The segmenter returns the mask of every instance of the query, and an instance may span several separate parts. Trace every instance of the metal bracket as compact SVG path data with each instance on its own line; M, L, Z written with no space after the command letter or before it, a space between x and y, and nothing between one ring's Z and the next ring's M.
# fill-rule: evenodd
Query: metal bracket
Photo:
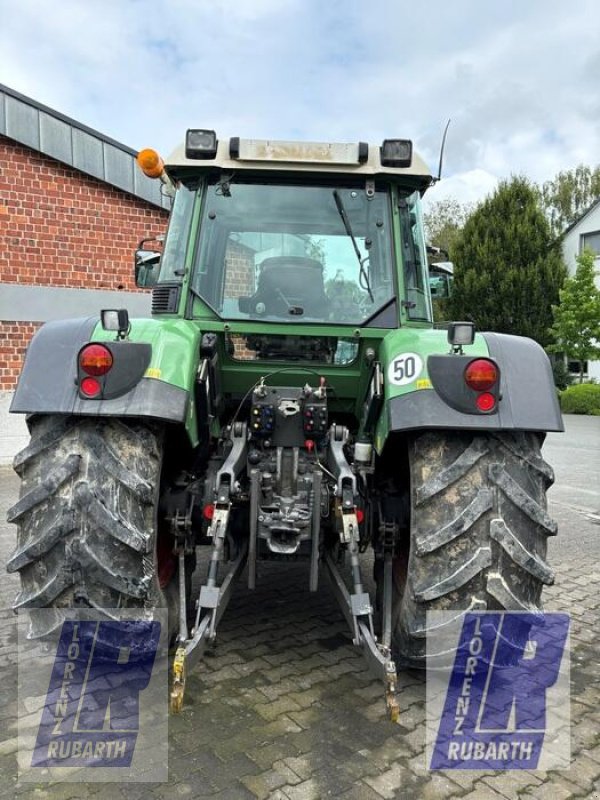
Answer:
M246 462L247 438L247 424L243 422L234 423L230 432L229 439L232 443L232 447L216 477L217 496L221 490L222 483L229 483L229 487L234 487L236 481Z
M356 478L345 456L343 449L348 437L348 429L335 424L331 426L329 433L329 444L327 458L327 462L329 467L337 481L336 496L342 497L344 485L350 484L353 496L357 493L356 482Z
M231 502L225 502L215 504L212 521L206 535L211 538L224 538L228 523L231 506Z
M340 539L343 544L348 544L356 534L357 539L358 537L358 522L355 507L353 503L351 509L344 509L342 506L342 529L340 532Z
M173 677L172 686L170 694L170 706L172 713L178 713L182 710L185 687L186 672L185 667L186 654L184 646L181 646L177 648L173 664Z
M342 500L341 507L342 529L340 532L340 541L344 544L349 544L355 538L358 543L359 537L358 520L352 490L346 486L342 490Z
M369 594L364 592L363 593L350 595L352 615L356 616L371 615L373 610Z
M199 601L200 607L204 609L213 609L218 607L220 595L220 590L218 586L211 587L205 585L201 587Z

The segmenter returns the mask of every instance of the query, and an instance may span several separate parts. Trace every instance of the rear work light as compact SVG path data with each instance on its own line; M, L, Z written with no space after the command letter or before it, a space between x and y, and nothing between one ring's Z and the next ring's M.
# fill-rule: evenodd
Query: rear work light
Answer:
M88 344L80 351L79 358L79 368L89 376L101 376L106 374L111 368L113 364L113 358L112 354L108 348L101 344Z
M198 129L188 129L186 134L185 147L186 158L191 159L211 159L215 158L217 151L217 138L214 130Z
M476 359L468 364L465 370L464 377L466 384L475 391L484 392L489 390L497 383L499 375L498 369L495 363L487 359Z
M412 141L400 139L385 139L381 146L381 164L385 166L398 167L402 167L406 168L411 166L412 160Z

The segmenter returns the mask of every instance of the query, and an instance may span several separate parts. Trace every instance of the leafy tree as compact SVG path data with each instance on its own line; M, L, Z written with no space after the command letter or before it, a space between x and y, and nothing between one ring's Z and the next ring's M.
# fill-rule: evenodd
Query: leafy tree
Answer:
M574 169L559 172L554 179L543 183L541 190L541 199L544 210L548 217L554 235L558 235L579 218L600 196L600 165L593 169L588 166L581 164Z
M432 203L424 214L424 221L428 242L449 252L454 244L457 236L463 227L473 208L473 204L462 204L454 198L448 197Z
M577 268L574 276L567 279L563 289L559 292L560 304L553 306L554 324L551 331L558 342L549 349L555 352L563 352L580 363L580 383L583 383L584 361L600 357L600 290L595 286L594 275L594 252L587 250L577 257Z
M473 320L479 330L490 330L531 337L543 346L551 344L552 304L556 303L566 272L558 247L553 241L548 221L540 207L538 193L525 177L514 177L509 181L502 182L493 195L480 204L467 220L450 253L455 265L455 277L452 295L447 304L453 319Z

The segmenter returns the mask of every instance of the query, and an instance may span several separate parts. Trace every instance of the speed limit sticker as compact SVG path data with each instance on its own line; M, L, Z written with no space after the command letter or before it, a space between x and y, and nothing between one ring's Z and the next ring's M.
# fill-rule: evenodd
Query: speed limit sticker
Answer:
M417 354L408 352L400 354L393 358L388 368L388 381L392 384L398 386L406 385L416 380L420 375L423 369L423 359Z

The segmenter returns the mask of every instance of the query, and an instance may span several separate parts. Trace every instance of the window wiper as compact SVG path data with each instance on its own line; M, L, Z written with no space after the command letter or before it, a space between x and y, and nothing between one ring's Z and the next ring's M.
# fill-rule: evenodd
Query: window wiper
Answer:
M370 299L373 304L374 298L370 286L367 272L364 265L369 257L368 255L362 258L354 235L345 209L341 198L336 188L333 192L333 194L337 209L345 228L347 234L351 239L359 263L360 273L360 277L364 282L363 288L367 290Z

